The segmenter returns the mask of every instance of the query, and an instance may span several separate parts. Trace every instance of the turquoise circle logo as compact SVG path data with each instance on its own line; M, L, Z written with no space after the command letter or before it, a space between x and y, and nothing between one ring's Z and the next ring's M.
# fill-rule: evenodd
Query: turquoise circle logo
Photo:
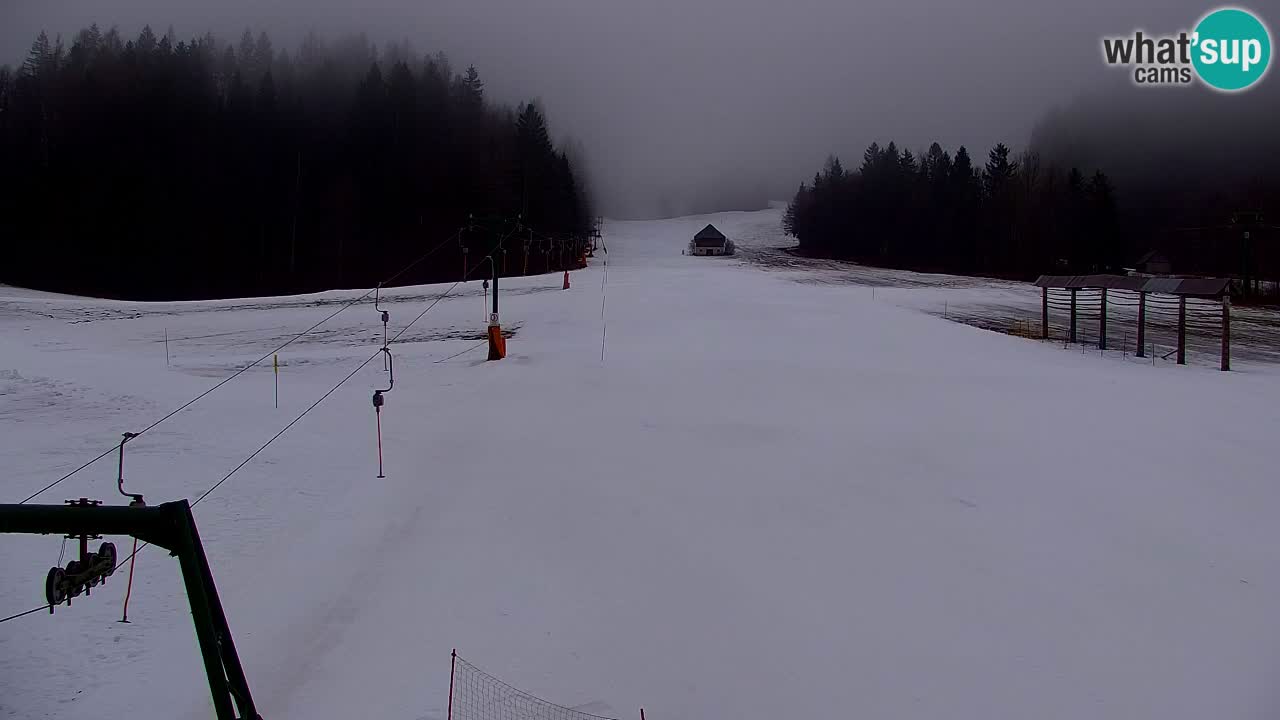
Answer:
M1271 39L1266 26L1252 13L1238 8L1221 8L1206 15L1196 26L1192 40L1194 47L1192 61L1198 75L1209 86L1222 91L1237 91L1250 87L1263 77L1268 67L1271 54Z

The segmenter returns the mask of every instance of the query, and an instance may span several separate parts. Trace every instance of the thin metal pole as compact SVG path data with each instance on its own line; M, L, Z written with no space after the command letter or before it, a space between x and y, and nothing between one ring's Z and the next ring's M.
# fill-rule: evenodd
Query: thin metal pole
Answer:
M1230 315L1231 303L1229 295L1223 295L1222 303L1221 360L1220 369L1223 371L1230 371Z
M454 684L456 661L456 648L451 651L451 660L450 681L447 716L447 720L451 720L452 716L452 706L454 690Z
M1041 328L1041 339L1048 339L1049 335L1049 322L1048 299L1047 295L1048 287L1042 287Z
M605 360L605 348L607 335L606 302L607 266L607 257L603 264L603 269L601 293L602 297L601 310L602 333L601 350L601 363L603 364Z
M1070 319L1069 342L1074 343L1077 338L1076 328L1077 324L1077 290L1072 288L1070 303Z
M1145 347L1145 326L1146 304L1146 291L1139 291L1138 318L1136 356L1140 358L1144 357Z
M1102 287L1101 292L1100 317L1099 336L1099 342L1100 352L1106 350L1107 330L1107 289Z
M1179 296L1179 303L1178 330L1177 364L1182 365L1186 364L1186 296Z

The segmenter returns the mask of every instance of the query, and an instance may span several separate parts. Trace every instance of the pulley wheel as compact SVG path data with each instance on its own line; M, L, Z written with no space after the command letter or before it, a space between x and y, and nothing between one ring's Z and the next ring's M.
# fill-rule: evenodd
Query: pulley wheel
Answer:
M108 542L103 542L100 547L97 554L100 561L105 561L106 568L103 573L104 577L111 576L115 572L117 564L117 552L114 543Z
M66 600L66 594L62 586L65 578L65 574L62 568L54 567L49 570L46 580L45 592L47 601L49 605L58 605Z
M78 576L83 572L83 568L81 564L78 560L72 560L67 565L65 571L65 575L71 583L69 594L72 597L77 597L83 592L84 586L82 582Z

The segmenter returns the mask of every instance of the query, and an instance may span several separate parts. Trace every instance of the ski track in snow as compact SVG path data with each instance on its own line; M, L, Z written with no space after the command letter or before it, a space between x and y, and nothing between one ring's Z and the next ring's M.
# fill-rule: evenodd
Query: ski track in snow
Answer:
M264 718L444 718L451 648L516 687L596 714L671 720L813 717L1266 718L1280 713L1280 571L1276 437L1280 434L1280 369L1268 362L1265 332L1234 372L1105 358L934 318L937 306L1022 309L1026 286L798 261L780 266L773 249L784 245L779 209L606 225L603 252L562 292L558 275L503 280L503 328L516 330L506 361L486 364L482 348L448 359L484 338L485 301L477 280L458 287L396 344L396 383L382 415L387 479L377 480L371 391L386 381L376 360L194 510L254 697ZM0 287L0 492L13 503L149 423L362 292L195 303L120 303ZM128 625L118 624L125 572L73 605L0 625L0 718L201 718L213 715L176 561L151 547L139 554ZM380 346L382 327L370 302L355 305L281 353L280 410L273 409L270 359L127 446L126 486L154 503L200 494ZM0 537L0 616L38 605L60 538ZM114 454L38 498L48 504L83 495L118 504ZM737 258L681 257L685 242L712 221L743 249ZM387 290L393 334L448 286ZM608 350L601 365L601 267L608 259Z

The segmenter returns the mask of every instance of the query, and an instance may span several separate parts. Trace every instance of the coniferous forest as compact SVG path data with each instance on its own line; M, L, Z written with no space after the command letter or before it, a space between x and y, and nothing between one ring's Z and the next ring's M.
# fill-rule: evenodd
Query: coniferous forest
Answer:
M1219 159L1217 144L1207 153L1168 152L1186 146L1176 129L1162 128L1156 139L1139 142L1133 131L1098 110L1098 101L1091 100L1082 106L1095 111L1089 116L1077 109L1052 114L1037 130L1032 149L1014 156L1004 144L998 144L982 158L972 158L963 145L952 154L936 143L917 155L891 143L867 147L859 167L849 170L835 157L793 196L784 217L784 230L797 239L800 254L918 270L1027 279L1043 274L1124 273L1133 268L1143 273L1143 259L1155 256L1179 275L1230 277L1241 301L1280 302L1280 227L1273 221L1280 213L1280 176L1266 158L1274 156L1275 141L1266 132L1243 132L1241 139L1227 139ZM1071 157L1092 157L1115 169L1120 180L1098 169L1078 167ZM1217 123L1219 115L1202 111L1186 114L1187 123Z
M574 160L552 142L543 112L534 102L511 109L486 101L482 77L473 66L458 72L443 54L413 55L405 45L376 48L361 35L328 41L310 34L295 51L275 47L267 34L246 31L236 44L209 35L185 40L145 28L136 39L94 27L80 31L68 45L41 33L20 69L0 68L0 253L0 281L35 288L130 299L185 299L276 294L342 287L370 287L476 218L517 217L542 240L576 241L588 234L593 210ZM397 285L458 279L464 244L490 249L493 233L476 229L398 278Z
M890 142L884 149L874 143L865 151L861 167L848 171L834 156L809 184L802 184L784 215L784 230L798 239L800 253L923 270L1024 278L1055 271L1078 273L1110 271L1131 260L1132 252L1119 230L1118 211L1113 185L1103 172L1046 167L1031 152L1014 159L1002 143L992 149L979 167L963 145L952 155L935 142L920 158Z

